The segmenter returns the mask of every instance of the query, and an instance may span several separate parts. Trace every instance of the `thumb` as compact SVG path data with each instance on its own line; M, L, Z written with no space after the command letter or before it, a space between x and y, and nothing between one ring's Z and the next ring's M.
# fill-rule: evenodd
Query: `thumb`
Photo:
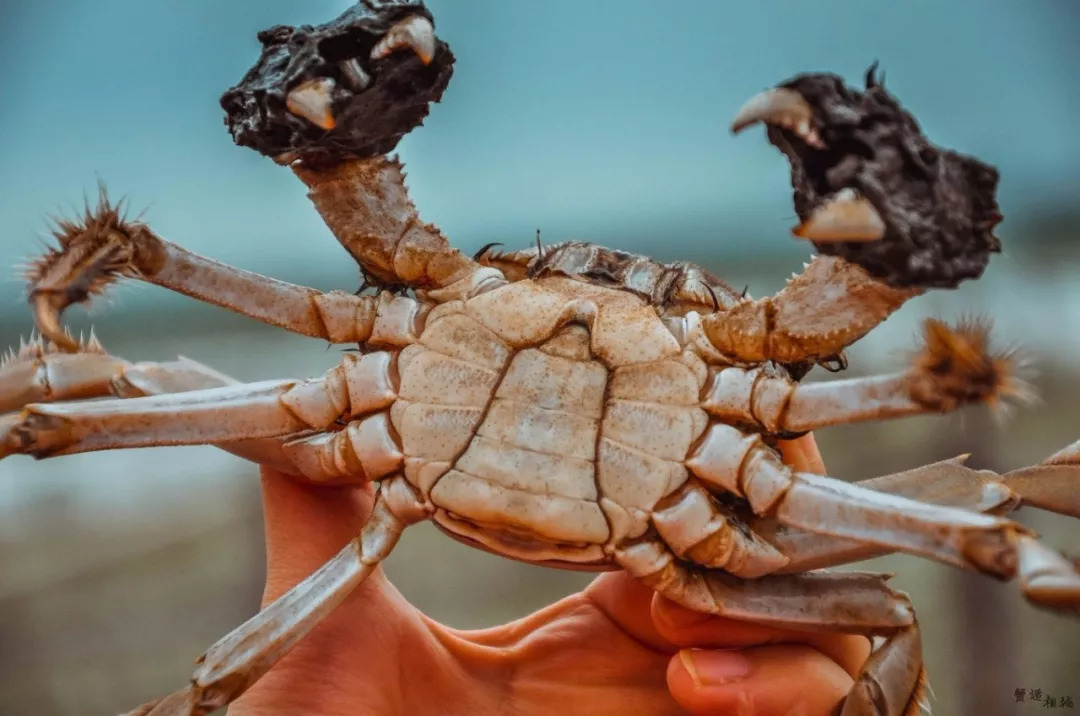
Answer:
M853 687L853 679L840 665L809 645L779 644L732 650L711 650L683 649L670 660L667 675L668 687L674 699L694 716L737 714L748 716L829 716Z
M338 552L348 541L359 534L371 510L374 496L370 487L326 487L303 482L289 475L264 467L261 471L262 492L267 559L267 579L263 600L264 606L305 578Z
M377 570L297 643L229 709L229 714L265 715L353 713L365 694L380 693L372 684L394 684L394 673L387 674L385 668L370 668L372 654L396 653L403 630L399 628L403 618L414 613ZM262 468L262 489L267 555L267 574L263 600L264 607L314 572L360 533L374 501L371 487L329 487L312 485L271 469ZM387 662L396 668L394 659Z

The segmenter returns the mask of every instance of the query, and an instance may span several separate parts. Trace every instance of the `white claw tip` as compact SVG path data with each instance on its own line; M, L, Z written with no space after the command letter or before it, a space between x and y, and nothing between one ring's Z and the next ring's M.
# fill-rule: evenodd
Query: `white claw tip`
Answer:
M812 241L825 242L868 242L882 239L885 235L886 227L883 219L868 199L857 194L853 189L845 188L830 197L826 203L816 209L807 220L792 230L795 236Z
M781 127L792 132L809 145L822 150L826 146L813 126L813 113L809 104L797 91L786 88L774 88L760 93L749 100L739 109L731 126L731 131L736 134L743 129L759 122L763 122Z
M420 15L412 15L407 18L395 24L379 41L372 50L370 56L372 60L381 59L402 48L411 48L425 65L431 62L434 56L436 48L436 43L433 25L428 19Z
M286 105L288 110L294 114L304 118L325 130L332 130L335 126L335 120L332 113L332 92L336 85L332 78L317 78L303 83L294 88L286 97Z

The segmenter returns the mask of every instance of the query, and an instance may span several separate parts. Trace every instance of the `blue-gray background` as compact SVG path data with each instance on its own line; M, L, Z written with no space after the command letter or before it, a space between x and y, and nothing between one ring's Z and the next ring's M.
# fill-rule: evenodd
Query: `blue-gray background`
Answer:
M1075 90L1080 51L1076 36L1080 10L1073 3L957 2L679 2L676 11L657 1L454 2L432 2L440 34L451 42L458 59L451 89L426 126L402 143L414 195L426 216L464 244L499 239L526 243L537 225L553 239L571 235L626 235L634 246L675 256L674 237L699 242L702 249L747 252L789 250L790 205L781 157L762 141L730 138L725 129L732 112L751 94L802 70L830 70L859 83L869 62L879 59L890 87L918 114L931 138L985 158L1002 168L1002 196L1010 221L1066 200L1080 181L1080 93ZM0 106L1 241L18 245L42 227L42 212L64 208L100 177L138 209L153 205L148 216L160 232L223 259L288 272L342 260L290 175L249 150L235 148L222 125L217 99L253 62L258 27L330 17L346 2L144 2L135 0L6 4L1 56L6 99Z
M693 258L763 294L799 265L807 249L789 237L792 215L786 163L755 129L735 139L725 129L734 110L750 95L800 71L829 70L858 83L873 59L933 140L999 166L1006 249L982 282L915 301L855 351L863 370L891 368L921 316L975 311L992 315L1002 334L1030 348L1047 401L1038 415L1026 410L1001 429L982 416L916 419L884 429L843 429L821 437L834 473L857 478L973 449L984 464L1004 469L1037 459L1080 435L1075 404L1080 311L1075 287L1080 141L1077 137L1080 6L1069 2L709 2L432 0L438 31L459 57L452 85L425 125L401 144L412 193L425 218L438 224L464 249L495 241L523 247L540 227L547 242L580 237L669 259ZM0 264L14 264L36 251L47 213L69 213L101 178L164 236L212 257L321 288L354 288L356 268L327 233L292 174L230 141L216 100L257 56L256 30L278 23L322 22L348 3L307 0L144 2L133 0L0 3L0 160ZM38 465L15 458L0 465L0 612L0 683L0 714L117 711L181 680L189 658L255 607L261 570L256 484L248 466L210 450L196 448L68 458ZM1024 713L1011 695L1018 685L1080 696L1077 635L1036 614L1009 588L905 561L885 564L907 575L923 617L941 713ZM123 286L91 316L107 346L135 359L190 355L246 379L318 373L335 358L321 346L261 329L153 288ZM520 613L581 583L579 577L536 571L466 552L422 532L390 568L405 590L436 615L461 625L487 624ZM0 344L12 344L29 326L18 280L0 281ZM1052 522L1048 534L1076 543L1077 530ZM109 610L120 592L128 599L125 618ZM1013 656L988 658L988 644ZM489 588L469 589L479 573ZM75 326L89 321L73 310Z

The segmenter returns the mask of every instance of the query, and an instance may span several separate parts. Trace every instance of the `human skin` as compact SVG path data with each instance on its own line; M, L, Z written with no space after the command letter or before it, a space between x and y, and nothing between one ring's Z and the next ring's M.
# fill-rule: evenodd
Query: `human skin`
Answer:
M861 636L796 632L695 613L666 600L622 571L602 574L584 589L518 621L484 630L464 631L444 626L418 612L378 569L229 709L230 716L322 716L531 714L736 714L740 716L827 716L844 697L870 651L870 640ZM372 505L371 489L313 487L264 469L262 481L267 549L267 581L263 599L264 606L304 579L358 533ZM786 462L796 469L821 473L825 470L812 435L780 445Z

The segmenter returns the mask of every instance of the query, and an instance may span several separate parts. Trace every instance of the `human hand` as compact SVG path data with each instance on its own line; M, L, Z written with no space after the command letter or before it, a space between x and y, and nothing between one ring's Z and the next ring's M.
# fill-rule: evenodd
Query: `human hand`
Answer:
M621 571L602 574L584 590L511 624L475 631L460 631L437 623L415 610L378 570L230 708L230 716L360 716L394 714L647 714L692 713L766 716L797 713L806 716L829 714L847 693L870 650L870 641L861 636L796 632L695 613L666 600ZM313 487L265 469L262 477L268 561L264 606L316 569L359 532L373 502L370 489ZM782 445L785 461L800 471L825 472L812 435Z

